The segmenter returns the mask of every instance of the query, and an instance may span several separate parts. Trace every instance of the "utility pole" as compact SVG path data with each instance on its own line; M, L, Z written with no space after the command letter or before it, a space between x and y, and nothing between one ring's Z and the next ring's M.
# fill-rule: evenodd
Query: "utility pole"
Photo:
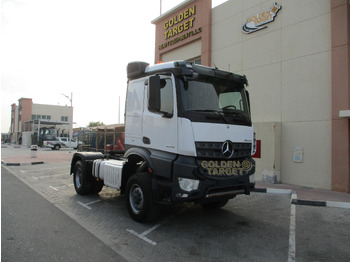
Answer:
M69 133L69 153L71 153L71 148L72 132L73 118L73 114L72 97L72 93L71 91L71 95L70 97L64 94L61 94L64 96L69 99L71 104L70 112L70 116Z
M119 104L118 115L118 124L120 124L120 95L119 97L119 101L118 106Z

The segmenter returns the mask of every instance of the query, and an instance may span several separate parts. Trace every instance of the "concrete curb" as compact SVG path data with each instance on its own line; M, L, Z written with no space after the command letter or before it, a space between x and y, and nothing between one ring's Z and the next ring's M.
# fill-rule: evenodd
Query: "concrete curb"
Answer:
M24 166L33 165L44 164L44 161L40 161L25 163L7 163L3 161L1 161L1 164L4 166Z
M341 202L327 201L309 200L297 199L297 195L295 191L286 189L263 188L255 188L253 192L262 193L278 194L287 195L291 195L291 204L298 205L314 206L319 207L334 207L341 208L350 209L350 202Z

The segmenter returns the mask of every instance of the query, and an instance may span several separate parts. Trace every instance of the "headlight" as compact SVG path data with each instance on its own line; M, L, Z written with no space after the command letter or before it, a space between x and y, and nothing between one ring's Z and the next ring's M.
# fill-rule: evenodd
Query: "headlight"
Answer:
M198 188L199 184L199 180L196 180L184 178L178 178L179 185L182 190L189 192L193 190L199 189Z

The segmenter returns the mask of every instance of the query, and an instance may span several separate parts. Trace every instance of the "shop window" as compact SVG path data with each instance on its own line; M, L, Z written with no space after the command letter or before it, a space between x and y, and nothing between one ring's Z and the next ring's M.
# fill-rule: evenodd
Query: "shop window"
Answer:
M193 62L195 64L196 64L200 65L201 63L201 57L197 57L195 58L189 59L186 61Z
M61 121L66 122L68 122L68 117L66 116L61 116Z
M194 62L195 64L199 64L200 66L201 62L201 58L197 58L199 59L195 59Z

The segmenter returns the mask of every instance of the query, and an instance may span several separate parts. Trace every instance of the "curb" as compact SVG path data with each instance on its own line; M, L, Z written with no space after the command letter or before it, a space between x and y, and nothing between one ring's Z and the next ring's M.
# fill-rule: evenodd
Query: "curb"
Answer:
M4 166L24 166L33 165L44 164L44 161L31 162L27 163L8 163L1 161L1 164Z
M336 207L341 208L350 209L350 203L348 202L343 202L325 201L306 200L296 199L292 199L292 204L297 205L317 206L320 207Z
M341 208L350 209L350 202L343 202L325 201L309 200L297 199L297 194L292 190L284 189L264 188L255 188L253 192L262 193L278 194L287 195L291 195L291 204L296 205L314 206L319 207L336 207Z

